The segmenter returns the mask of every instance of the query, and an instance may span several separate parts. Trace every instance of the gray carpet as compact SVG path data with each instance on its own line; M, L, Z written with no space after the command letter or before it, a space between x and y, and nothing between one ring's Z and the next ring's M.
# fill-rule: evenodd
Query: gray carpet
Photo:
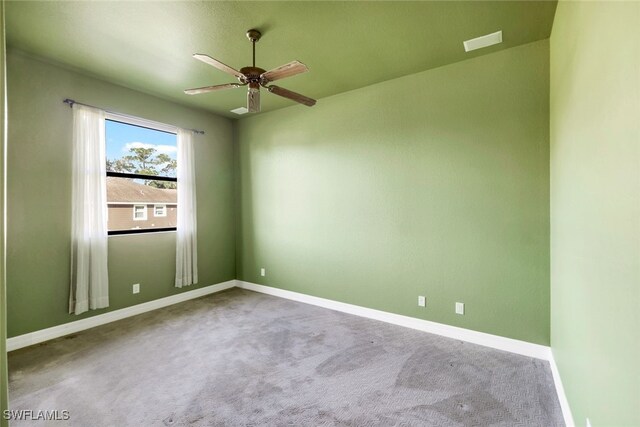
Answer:
M70 421L37 422L32 425L115 426L546 426L564 426L548 363L537 360L300 303L238 289L231 290L197 299L10 353L10 409L69 410ZM20 427L29 423L13 422Z

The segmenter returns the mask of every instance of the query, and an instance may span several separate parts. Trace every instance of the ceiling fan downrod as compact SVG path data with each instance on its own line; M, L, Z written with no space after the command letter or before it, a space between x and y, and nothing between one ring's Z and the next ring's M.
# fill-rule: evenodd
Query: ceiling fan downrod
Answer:
M249 39L252 43L253 49L253 66L255 69L255 46L256 42L260 40L261 36L262 35L260 31L255 29L249 29L246 34Z

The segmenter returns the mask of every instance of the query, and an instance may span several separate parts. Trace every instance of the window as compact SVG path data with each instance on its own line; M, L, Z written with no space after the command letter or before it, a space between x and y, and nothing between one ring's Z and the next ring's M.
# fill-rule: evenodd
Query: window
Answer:
M143 220L147 220L147 210L146 205L134 205L133 210L133 219L138 221Z
M155 206L154 204L154 216L157 217L166 217L167 213L166 209L166 205L160 205L156 204Z
M171 127L132 118L109 114L105 123L106 145L106 173L108 220L108 235L164 231L176 230L177 218L177 136Z

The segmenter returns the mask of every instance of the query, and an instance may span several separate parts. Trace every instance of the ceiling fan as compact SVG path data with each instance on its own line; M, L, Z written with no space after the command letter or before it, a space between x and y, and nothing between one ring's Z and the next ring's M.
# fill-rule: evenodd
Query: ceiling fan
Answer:
M268 71L255 66L255 43L261 39L261 32L255 29L249 29L246 34L253 46L253 66L242 67L239 71L205 54L194 54L193 57L218 69L232 75L238 79L239 83L229 83L185 90L185 94L193 95L228 89L237 88L243 86L248 86L247 99L247 110L251 113L260 112L260 85L272 93L281 96L310 107L316 104L316 100L278 86L270 84L271 82L309 71L307 66L298 61L293 61L289 63Z

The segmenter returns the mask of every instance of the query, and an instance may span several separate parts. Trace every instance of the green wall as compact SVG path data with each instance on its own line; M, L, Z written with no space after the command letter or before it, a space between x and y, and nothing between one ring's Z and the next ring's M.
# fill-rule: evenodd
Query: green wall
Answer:
M548 39L382 83L320 100L314 108L298 106L245 118L237 124L238 200L239 215L237 242L238 279L541 344L549 345L549 59ZM464 317L453 313L456 300L467 304ZM417 307L417 295L427 295L427 308ZM261 266L268 271L264 278L259 273Z
M584 426L587 416L593 426L640 426L640 217L640 2L559 2L551 39L551 300L552 349L577 426Z
M196 137L196 156L198 211L198 246L200 287L235 279L232 124L230 120L205 112L185 107L73 72L29 57L19 52L9 50L7 60L9 117L8 154L8 241L7 262L8 336L14 336L75 320L107 311L97 310L78 316L67 314L69 282L72 110L61 101L67 97L107 109L184 127L203 129L207 133ZM113 236L109 238L110 311L189 290L197 286L178 289L173 286L175 270L175 233L159 233L148 235ZM131 288L132 283L141 283L141 294L132 295Z
M3 411L8 409L8 380L6 346L6 299L5 276L5 251L4 202L4 187L5 179L4 156L6 143L5 139L6 121L6 102L5 79L6 75L5 48L4 1L0 0L0 426L4 427L8 425L8 421L2 417Z

